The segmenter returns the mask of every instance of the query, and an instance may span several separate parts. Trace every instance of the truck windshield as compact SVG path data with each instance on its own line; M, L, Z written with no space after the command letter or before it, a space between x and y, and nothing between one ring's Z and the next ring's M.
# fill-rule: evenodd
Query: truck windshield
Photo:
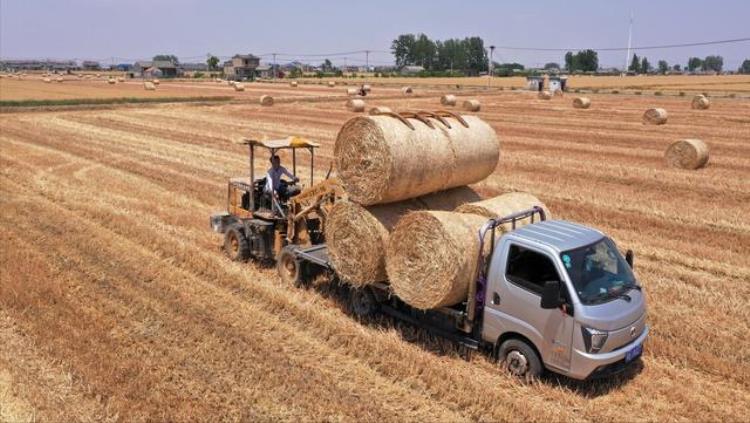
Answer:
M562 262L571 280L582 303L587 304L602 303L617 298L632 288L639 288L636 284L635 278L629 266L617 249L613 241L605 236L603 239L593 244L561 253Z

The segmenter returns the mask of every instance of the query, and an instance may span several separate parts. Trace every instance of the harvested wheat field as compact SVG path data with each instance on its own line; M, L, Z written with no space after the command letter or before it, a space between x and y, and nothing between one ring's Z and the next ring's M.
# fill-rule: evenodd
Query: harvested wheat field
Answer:
M322 144L315 161L319 181L328 169L339 127L353 115L339 101L279 103L270 108L258 104L258 95L308 91L307 86L257 90L250 83L244 93L213 83L199 89L250 98L252 102L215 105L173 104L67 111L0 113L0 421L366 420L395 421L740 421L750 414L750 224L746 218L750 201L750 101L712 97L710 110L691 110L690 98L590 95L594 109L575 110L567 97L538 102L534 93L471 94L483 105L477 114L495 129L502 144L498 169L473 189L488 197L511 191L532 192L558 217L594 226L610 234L621 248L636 251L635 269L648 298L650 333L641 367L615 378L590 383L548 376L527 385L501 372L489 358L477 353L467 362L451 345L384 317L362 322L352 317L321 280L318 288L298 289L282 283L273 269L231 262L220 253L221 238L209 229L208 215L225 207L227 177L246 173L246 149L231 142L242 136L277 137L300 134ZM664 152L675 140L701 138L711 150L710 162L700 170L677 169L665 163ZM395 97L371 102L395 110L440 108L440 93L425 98L403 97L394 89ZM139 83L71 82L50 85L34 80L37 89L71 90L77 84L98 90L126 90L148 95ZM640 123L644 109L661 107L669 112L669 125L650 126ZM156 93L169 92L173 83L165 80ZM298 171L307 176L306 161L298 158ZM264 171L267 163L259 159L257 171ZM459 105L468 98L457 93Z

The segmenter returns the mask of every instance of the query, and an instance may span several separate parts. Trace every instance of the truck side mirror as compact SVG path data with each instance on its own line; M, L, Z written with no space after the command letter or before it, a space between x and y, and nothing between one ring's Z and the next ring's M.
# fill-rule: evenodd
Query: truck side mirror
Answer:
M543 289L540 304L541 309L554 309L559 307L562 305L562 301L560 297L560 281L546 281Z
M626 262L627 262L631 269L633 269L634 255L633 251L629 249L630 250L627 250L625 257Z

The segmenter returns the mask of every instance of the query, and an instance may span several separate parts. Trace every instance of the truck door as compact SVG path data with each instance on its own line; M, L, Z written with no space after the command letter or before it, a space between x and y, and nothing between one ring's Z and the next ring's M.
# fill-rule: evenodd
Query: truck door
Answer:
M551 255L539 249L510 242L498 250L499 256L495 257L500 263L492 268L488 306L486 310L490 315L485 315L485 324L490 323L487 318L497 321L501 334L510 331L522 334L531 340L539 350L545 365L565 370L569 369L574 325L572 302L568 294L566 285L559 272ZM545 282L551 280L560 281L562 297L567 300L566 306L559 309L545 310L540 307L541 295Z

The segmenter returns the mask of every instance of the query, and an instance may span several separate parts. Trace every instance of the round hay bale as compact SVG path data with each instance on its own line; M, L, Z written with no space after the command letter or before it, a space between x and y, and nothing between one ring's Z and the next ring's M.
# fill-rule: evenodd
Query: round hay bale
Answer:
M652 108L645 111L643 117L643 124L650 124L657 125L666 124L668 116L666 110L662 108Z
M245 87L244 84L237 82L239 83L235 83L234 86L235 91L245 91Z
M107 83L111 85L117 84L116 83L117 81L115 79L111 78L107 80Z
M53 81L49 78L43 78L43 82L47 83L51 83Z
M431 119L433 128L416 119L407 118L414 130L392 116L356 116L343 124L335 142L334 153L335 163L340 181L352 200L363 205L369 205L394 202L481 181L495 171L499 160L499 141L493 128L478 117L469 115L463 116L469 127L465 127L454 118L445 117L451 128L444 127L439 121Z
M456 96L451 94L446 94L441 97L440 101L442 106L455 106L457 102Z
M350 88L346 89L346 94L349 96L355 96L358 94L358 90L354 88Z
M96 76L95 74L96 78L101 78L101 74L96 74Z
M692 109L704 110L709 109L710 105L710 102L708 98L703 95L697 95L692 99L691 106Z
M117 79L117 83L118 82L122 83L125 82L125 78L123 77L118 77Z
M370 109L369 112L370 115L377 115L385 113L392 113L392 111L389 107L381 106L377 106Z
M363 112L365 109L365 103L363 100L359 99L351 99L346 102L346 108L351 111L356 112Z
M473 214L482 216L488 218L497 218L507 216L514 213L529 209L535 206L539 206L545 211L546 219L551 219L551 213L544 203L532 194L524 192L512 192L477 202L467 203L460 206L455 209L456 212ZM517 227L532 223L530 218L515 221ZM512 230L512 224L504 224L502 230L507 231ZM539 221L539 217L535 215L535 222Z
M393 291L399 298L417 309L430 309L457 304L466 299L470 285L474 280L479 250L477 231L488 221L486 217L470 214L439 211L415 211L401 218L392 231L386 254L386 271Z
M160 80L158 79L154 79L153 78L152 83L157 86L160 84Z
M707 145L700 139L685 139L673 143L667 149L665 153L665 158L668 165L679 168L695 170L703 167L708 163L709 157L709 150Z
M551 100L553 96L551 92L544 90L546 91L540 91L538 94L538 98L544 100Z
M385 265L385 254L391 231L401 217L411 211L428 209L448 211L464 203L479 200L479 195L469 187L461 187L410 200L389 204L364 207L350 201L339 201L333 206L326 221L325 236L330 258L337 273L343 280L355 286L364 286L371 283L387 280Z
M401 91L403 95L409 95L413 94L413 89L409 86L404 86L406 87L402 87Z
M468 99L470 100L465 100L463 103L463 109L468 111L475 112L479 112L481 108L481 104L479 100L473 99Z
M368 93L371 92L371 85L369 84L363 84L362 86L362 90Z
M260 98L260 104L264 106L271 106L274 104L274 100L272 96L268 95L262 95Z
M156 90L156 85L149 81L145 81L144 84L144 89L147 90L152 91Z
M291 87L298 87L298 82L296 81L291 81L290 84Z
M328 81L328 87L335 87L336 83L335 81Z
M227 85L230 86L234 86L236 82L237 81L232 80L228 80L230 81L227 81Z
M573 104L574 108L583 109L587 109L589 108L591 104L591 100L589 98L585 97L578 97L573 100Z

